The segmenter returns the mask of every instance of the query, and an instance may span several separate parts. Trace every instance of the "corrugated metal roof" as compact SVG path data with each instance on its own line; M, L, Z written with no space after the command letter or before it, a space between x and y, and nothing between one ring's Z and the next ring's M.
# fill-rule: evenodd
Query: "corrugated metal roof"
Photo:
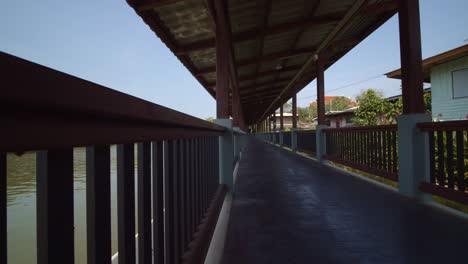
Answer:
M330 34L357 0L287 0L229 0L226 11L229 19L232 35L232 44L238 76L247 80L240 82L241 100L248 121L254 122L280 94L287 97L300 90L315 78L315 67L311 64L289 91L281 92L288 84L312 55L314 51ZM216 65L214 20L211 8L213 0L176 0L165 3L154 0L146 0L144 9L132 2L133 6L137 12L209 92L214 96L216 77L215 71ZM353 16L331 42L327 51L330 60L327 64L329 67L398 11L394 0L369 0ZM148 9L149 2L155 2L154 7Z

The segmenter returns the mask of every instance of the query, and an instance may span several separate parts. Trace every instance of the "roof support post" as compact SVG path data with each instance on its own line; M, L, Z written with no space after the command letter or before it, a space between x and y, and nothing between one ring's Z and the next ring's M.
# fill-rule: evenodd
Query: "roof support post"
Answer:
M273 120L273 131L276 132L277 121L276 112L276 110L273 114L274 119Z
M400 45L401 62L402 84L403 112L405 114L424 113L423 90L423 78L422 67L421 44L420 22L419 7L419 0L399 0L399 23Z
M238 87L234 86L232 88L232 110L233 126L236 127L240 127L240 100Z
M280 110L280 131L284 130L284 126L283 115L283 103L281 103Z
M317 64L317 107L318 121L318 125L324 125L325 123L325 111L324 90L324 65L325 61L323 56L321 53L318 57Z
M216 97L217 115L217 119L229 119L229 72L230 74L229 65L230 55L229 42L229 32L226 25L225 16L225 6L224 1L219 0L215 0L216 20Z
M292 98L292 128L297 128L297 94L294 94Z

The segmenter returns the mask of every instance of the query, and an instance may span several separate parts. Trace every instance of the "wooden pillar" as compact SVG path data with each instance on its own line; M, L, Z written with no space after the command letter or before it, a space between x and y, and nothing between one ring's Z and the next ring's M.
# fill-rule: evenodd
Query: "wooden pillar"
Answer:
M399 22L400 44L401 63L402 83L403 114L424 113L423 88L423 77L422 68L421 45L420 21L419 8L419 0L399 0Z
M294 94L293 98L292 96L292 126L293 128L297 128L297 94Z
M224 2L219 0L215 0L216 22L216 97L217 115L217 119L229 119L229 55L230 57L229 48L229 33L226 26L225 7Z
M276 120L277 122L276 115L276 110L273 114L274 118L273 121L274 119L273 124L273 131L276 132Z
M281 132L284 128L283 115L283 102L280 107L280 130Z
M325 111L324 90L324 63L325 63L323 55L319 55L317 62L317 107L318 121L318 125L325 125Z
M232 87L232 110L233 126L236 127L240 127L240 101L238 87L234 85Z

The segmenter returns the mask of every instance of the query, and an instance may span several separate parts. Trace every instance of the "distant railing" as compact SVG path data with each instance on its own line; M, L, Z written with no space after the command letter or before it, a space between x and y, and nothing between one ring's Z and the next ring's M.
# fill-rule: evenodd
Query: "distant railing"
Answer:
M283 145L290 148L292 147L291 144L291 131L284 131L282 132L283 134Z
M37 235L38 263L74 263L73 147L86 146L87 164L87 252L88 263L110 263L111 257L110 144L117 144L118 259L120 263L135 263L136 255L141 263L203 263L226 189L218 181L218 136L224 133L223 127L181 113L48 68L15 57L4 53L0 53L0 67L2 71L2 88L0 92L0 114L2 122L0 142L0 263L7 263L6 194L6 153L21 153L34 150L37 154ZM134 146L137 142L137 201L138 229L135 231L135 177ZM135 246L135 233L138 233L138 252Z
M430 174L430 183L424 182L420 185L421 191L436 195L468 205L468 133L468 121L449 121L445 122L434 122L420 123L417 125L420 130L428 132L429 148Z
M379 176L398 182L398 160L397 155L398 151L397 136L397 125L383 125L381 126L353 127L339 128L330 128L324 129L326 141L326 153L325 157L327 160Z
M302 152L310 154L314 154L316 151L316 131L314 130L298 130L296 131L297 139L297 150L301 151Z

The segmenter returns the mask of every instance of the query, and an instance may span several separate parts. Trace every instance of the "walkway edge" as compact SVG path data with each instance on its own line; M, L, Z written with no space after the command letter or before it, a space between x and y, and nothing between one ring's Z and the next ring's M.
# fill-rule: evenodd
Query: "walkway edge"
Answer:
M223 203L211 242L208 251L204 264L218 264L222 262L227 233L230 216L231 208L232 208L233 192L229 191L226 195ZM238 171L239 163L242 157L241 155L235 165L233 174L234 178L234 186L238 175Z

